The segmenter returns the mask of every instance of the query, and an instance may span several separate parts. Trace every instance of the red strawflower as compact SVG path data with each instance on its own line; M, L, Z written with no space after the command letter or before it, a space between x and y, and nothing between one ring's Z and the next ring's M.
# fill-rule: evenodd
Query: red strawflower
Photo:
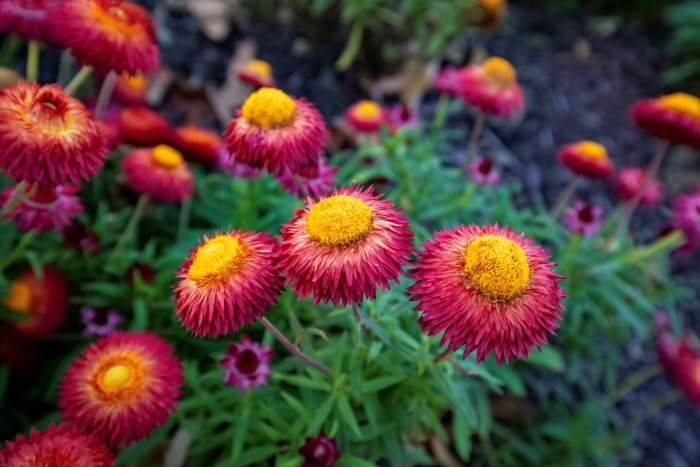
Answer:
M288 275L285 282L302 298L314 295L314 303L333 301L334 305L361 302L365 297L374 299L378 285L382 290L389 290L391 280L396 282L403 271L402 266L407 264L412 248L413 233L408 229L410 223L389 200L380 200L381 195L374 195L371 187L364 190L360 187L352 187L339 189L317 201L307 198L305 209L296 211L296 217L283 227L279 266L283 275Z
M332 190L337 181L334 175L339 171L340 167L327 165L327 160L323 157L319 157L319 162L312 164L309 168L299 169L294 173L287 169L282 174L276 175L276 177L283 189L291 194L303 199L306 195L300 186L301 183L310 197L317 198L325 193Z
M78 214L85 210L79 197L74 195L80 191L80 186L69 183L55 187L44 187L38 186L32 196L24 200L12 211L4 217L12 219L20 230L27 231L34 229L38 232L59 231L65 226L71 224ZM8 187L0 192L0 206L5 204L17 187ZM33 188L29 186L24 189L25 194Z
M563 216L563 221L566 227L572 232L585 236L591 236L596 234L600 231L602 224L602 206L588 204L580 200L576 200L573 205L566 210Z
M278 272L279 253L276 241L265 233L247 232L235 230L209 238L205 237L204 242L194 249L175 275L181 280L175 285L176 315L184 326L197 337L214 337L237 331L243 325L248 325L258 318L274 304L282 290L282 280Z
M50 8L53 4L58 3L58 0L0 0L0 33L16 34L26 39L53 42L55 34L50 21Z
M18 435L15 441L6 441L6 447L0 450L0 466L15 467L36 467L40 466L51 467L69 466L74 467L110 467L114 465L114 460L108 449L93 435L61 423L55 427L52 423L45 431L40 432L32 427L28 439Z
M277 86L272 75L272 67L268 62L257 59L250 59L243 68L238 69L235 73L238 79L257 88L266 87L272 87Z
M681 248L685 251L691 251L700 245L700 191L693 189L690 193L678 195L672 201L671 209L673 216L671 223L673 227L682 231L686 241L685 245Z
M89 230L87 226L83 223L77 222L73 222L73 223L65 227L61 233L66 248L75 250L79 250L84 253L91 254L97 253L100 249L101 245L99 236L93 232Z
M229 343L229 350L221 358L220 363L224 369L223 381L227 384L233 387L238 387L241 393L246 393L250 389L257 389L259 386L268 384L268 376L272 373L272 369L269 364L273 354L269 344L259 344L252 341L246 334L241 342L233 342Z
M114 0L65 0L56 4L52 12L52 20L62 43L71 50L79 63L92 66L101 74L105 74L112 70L118 73L126 71L131 74L153 71L159 66L160 59L154 27L149 12L137 4L126 1Z
M575 143L568 144L563 146L558 150L557 157L559 162L577 175L593 178L606 178L613 174L614 167L605 147L597 143L586 140Z
M162 144L168 144L172 141L173 130L169 122L160 113L145 106L134 106L121 109L110 121L114 123L117 128L122 142L136 146L150 147Z
M671 332L667 316L662 313L655 317L656 347L659 362L671 379L675 381L689 400L695 404L700 404L700 342L694 333L686 332L678 341L674 338Z
M552 332L559 326L556 319L561 319L562 300L565 296L558 282L563 277L553 272L545 249L507 228L501 228L496 225L480 227L472 224L436 232L434 241L426 240L417 265L410 275L416 282L407 289L417 303L416 310L423 313L419 321L430 336L445 331L440 345L448 343L448 349L452 351L464 345L464 358L476 349L476 362L483 361L493 351L498 365L520 356L527 357L533 345L540 350L540 344L547 342L546 332Z
M194 125L186 125L175 129L173 136L173 146L182 152L185 159L189 162L202 164L208 166L216 165L219 155L220 150L223 145L223 141L218 132L209 129Z
M277 88L261 88L250 95L237 113L237 117L231 120L225 132L227 147L236 160L255 168L266 168L271 172L280 172L285 169L294 170L306 167L317 161L326 144L326 129L322 117L312 104L303 99L294 99Z
M179 203L192 196L194 189L194 180L193 175L180 153L172 147L165 145L159 145L154 148L146 148L134 149L122 159L121 164L122 172L129 187L134 191L141 194L145 194L156 201L171 203Z
M44 265L41 270L40 275L36 275L32 267L28 267L21 271L11 284L9 291L9 296L2 300L3 306L25 315L29 319L12 323L17 330L25 335L41 339L51 336L59 329L65 320L68 309L68 286L61 272L49 266Z
M0 148L0 169L11 175L14 181L38 182L41 186L53 186L62 185L69 181L87 180L101 168L106 155L106 149L94 119L81 102L68 95L56 83L43 86L23 81L0 91Z
M648 171L639 167L627 167L620 170L615 181L615 188L618 195L623 201L629 201L634 198L645 182ZM663 183L655 179L648 182L639 201L638 206L643 207L653 207L659 204L664 198L663 189Z
M144 106L146 103L146 95L148 87L147 81L143 73L130 74L129 72L123 71L116 80L112 95L112 97L115 101L127 106Z
M494 166L492 159L486 156L477 156L472 162L468 164L468 171L471 178L476 184L489 186L498 183L500 180L500 173Z
M224 146L219 149L218 157L216 164L218 168L234 177L247 178L256 178L263 173L262 169L253 168L236 160L225 146Z
M387 122L388 115L386 110L376 102L369 100L361 100L345 110L345 118L350 127L355 131L360 133L364 132L369 133L379 131L380 127Z
M466 104L471 105L485 113L503 117L510 117L520 114L524 111L525 101L522 91L516 80L516 72L513 66L505 59L498 57L490 57L481 65L470 65L459 70L458 83L458 91L460 96Z
M679 92L654 99L645 99L637 102L631 108L630 113L635 125L655 136L677 143L700 149L700 99L688 94Z
M60 383L58 407L62 409L62 418L77 428L93 434L110 447L116 449L120 446L145 438L157 427L163 425L176 406L184 380L181 363L173 354L174 349L162 338L151 332L132 332L118 331L88 346L66 371Z
M336 444L336 440L329 438L321 431L317 437L307 437L303 446L297 452L304 457L304 461L301 467L332 467L341 456Z
M433 80L434 85L438 92L448 94L456 97L460 95L459 68L452 66L445 66L435 76Z
M134 262L127 270L125 274L125 280L130 286L134 286L137 276L139 277L141 282L145 284L149 284L152 283L156 275L156 271L150 264L142 262Z
M95 120L95 123L108 152L114 151L122 142L118 127L115 119L110 119L106 120Z

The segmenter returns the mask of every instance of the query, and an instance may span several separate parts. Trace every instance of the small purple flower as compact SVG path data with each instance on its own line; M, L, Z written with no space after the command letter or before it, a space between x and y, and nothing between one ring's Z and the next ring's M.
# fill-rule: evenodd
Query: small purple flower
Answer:
M272 359L273 352L268 344L259 344L252 341L246 334L241 342L233 342L229 343L229 351L221 358L220 362L224 369L224 374L223 381L227 384L233 387L238 387L242 394L251 389L255 389L260 386L268 384L268 376L273 372L268 362Z
M216 164L219 168L221 170L230 174L234 177L241 178L256 178L263 173L263 170L249 167L248 165L237 162L234 157L224 145L219 148L218 157Z
M141 282L145 284L151 284L155 278L156 274L156 270L151 266L147 263L141 262L135 262L126 270L125 277L126 281L130 286L134 286L136 275L140 277Z
M320 157L317 163L307 168L295 170L297 182L294 175L289 169L285 169L281 174L276 176L283 189L291 194L303 199L305 196L299 184L300 183L304 186L312 198L319 198L325 193L332 190L337 181L334 175L340 168L333 166L328 166L325 158Z
M93 336L102 337L112 334L123 320L121 314L116 310L103 307L97 308L83 307L80 309L81 317L81 321L85 326L82 335L85 337Z
M8 213L5 217L13 219L18 228L23 231L35 230L41 232L58 231L73 222L77 215L85 210L80 199L76 194L81 190L77 184L68 183L54 187L39 187L32 196L22 201L12 212ZM4 205L13 194L16 187L8 187L0 192L0 206ZM32 188L27 186L25 193L29 192Z
M694 188L690 193L686 194L678 195L672 200L671 210L673 217L671 222L673 227L682 231L687 242L679 249L684 252L690 252L700 245L700 191Z
M500 181L500 174L498 170L494 168L493 160L491 158L484 156L477 156L468 166L468 171L473 181L480 185L493 185Z
M573 206L568 208L563 215L563 221L567 228L572 232L577 233L583 236L591 236L596 234L600 231L602 224L602 206L588 204L580 200L576 200Z
M332 467L341 456L337 448L336 439L329 439L322 431L316 438L308 437L305 440L305 444L297 451L305 458L302 467Z
M389 125L395 129L399 129L405 127L411 127L413 128L418 127L420 122L418 113L409 109L407 105L402 103L400 103L395 105L388 110L387 119Z

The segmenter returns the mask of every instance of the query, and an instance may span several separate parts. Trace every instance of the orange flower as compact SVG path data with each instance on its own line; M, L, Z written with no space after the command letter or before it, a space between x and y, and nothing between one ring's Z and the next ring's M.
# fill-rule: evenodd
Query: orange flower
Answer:
M184 326L197 337L206 336L213 337L237 331L243 325L249 325L273 305L282 290L282 280L278 273L279 252L275 241L265 233L247 232L236 230L208 238L196 248L182 265L176 276L182 279L175 285L176 314Z
M167 119L160 113L145 106L134 106L123 108L112 120L117 128L122 143L138 146L155 146L161 144L169 144L172 139L173 130Z
M147 148L135 149L124 157L121 164L122 170L127 183L131 189L138 193L147 195L155 201L174 203L179 203L192 196L194 189L193 175L180 153L172 147L165 145L160 145L153 148Z
M352 129L358 132L378 132L382 124L386 123L387 119L387 111L376 102L369 100L361 100L346 110L345 114L345 118Z
M11 175L15 181L37 182L43 186L58 186L70 181L87 180L100 169L106 156L106 149L94 120L82 103L66 94L58 85L52 84L43 86L23 81L0 91L0 148L0 169Z
M39 338L49 337L59 329L65 320L68 309L68 286L61 272L49 266L43 265L40 275L35 274L33 268L27 267L18 275L12 283L9 290L9 296L2 300L3 306L25 315L28 319L12 323L18 331L28 336Z
M219 155L220 150L223 145L223 141L218 132L209 129L194 125L184 125L174 130L173 139L173 145L184 154L183 155L188 162L199 163L208 166L216 165Z
M236 76L242 81L258 88L265 87L274 87L276 84L272 74L272 67L268 62L256 59L250 59L243 68L238 69L236 72Z
M558 282L563 277L553 272L545 250L507 228L500 228L496 225L480 227L473 224L436 232L434 241L426 240L415 269L409 274L416 282L407 289L417 303L416 310L423 313L419 320L430 336L445 331L440 345L447 343L450 351L465 345L464 358L476 349L476 362L484 361L493 350L498 365L520 356L527 357L534 345L538 350L541 343L547 343L546 332L551 332L558 327L557 319L561 319L562 300L565 296Z
M654 99L647 99L639 101L632 106L630 112L636 126L640 127L652 135L677 143L700 149L700 98L688 94L679 92Z
M513 66L505 59L498 57L490 57L481 65L470 65L459 70L458 83L458 88L460 96L467 104L475 107L486 114L491 114L503 117L510 117L523 113L525 102L521 89L516 80L517 74Z
M389 290L391 280L396 282L403 271L402 266L407 264L412 247L413 234L408 228L409 224L403 215L387 200L380 200L381 195L373 195L372 188L349 187L337 190L317 201L307 199L305 209L297 211L295 216L282 230L280 269L283 274L288 275L286 282L302 299L314 294L314 303L333 301L334 305L360 302L366 297L374 299L378 285L382 290Z
M130 332L118 331L87 347L66 371L60 383L58 407L62 409L62 418L78 429L91 433L110 447L115 448L145 438L157 427L162 425L176 406L184 380L180 361L173 354L174 349L163 339L151 332Z
M613 164L609 157L605 147L597 143L588 140L565 145L560 148L557 155L559 162L576 174L591 178L606 178L612 175L614 168Z
M229 125L226 131L226 145L237 161L255 168L266 168L272 172L280 172L287 168L293 171L316 162L325 145L326 139L326 130L322 117L312 104L302 99L294 99L277 88L262 88L250 95Z
M72 53L81 64L94 66L102 75L112 70L118 73L126 71L131 74L153 71L158 67L160 60L153 24L149 13L141 7L131 2L116 0L66 0L56 4L52 13L59 38L66 47L71 49Z

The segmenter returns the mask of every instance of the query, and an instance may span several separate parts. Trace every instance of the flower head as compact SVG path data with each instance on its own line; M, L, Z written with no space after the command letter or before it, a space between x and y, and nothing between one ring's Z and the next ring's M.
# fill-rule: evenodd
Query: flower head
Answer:
M332 467L341 456L336 444L336 440L329 438L321 431L317 437L307 437L303 446L297 452L304 457L304 461L301 467Z
M44 431L38 431L32 427L28 439L18 435L15 441L6 441L6 447L0 450L0 465L9 467L68 466L110 467L114 465L114 460L108 449L93 435L62 423L56 426L52 424Z
M112 95L114 100L124 105L131 106L143 106L146 102L146 95L148 87L148 83L143 73L139 72L132 74L126 71L122 71L115 83Z
M265 233L249 232L235 230L209 238L194 249L176 274L180 281L175 285L176 315L184 326L197 337L206 336L214 337L237 331L243 325L248 325L258 318L274 304L282 289L282 280L278 273L279 252L275 241Z
M635 125L655 136L677 143L700 149L700 98L688 94L679 92L653 99L640 100L631 107L630 113Z
M533 345L539 349L541 343L547 343L546 332L551 332L558 327L557 319L561 319L562 300L565 296L558 282L562 277L552 271L546 250L512 231L495 225L480 227L473 224L436 232L434 241L426 240L416 268L409 274L416 282L407 289L417 303L416 310L423 313L419 320L430 336L444 331L441 344L447 343L450 351L465 345L464 357L477 349L476 362L483 361L493 351L498 365L520 356L527 357Z
M494 166L493 161L491 158L484 156L477 156L468 166L468 171L470 176L475 183L481 185L494 185L500 181L500 173Z
M655 326L656 336L656 351L660 363L670 378L676 382L689 400L695 404L700 404L700 342L695 334L687 331L679 340L675 339L670 329L670 324L665 322ZM664 313L658 317L667 319Z
M123 317L117 310L104 307L97 308L83 307L80 310L82 323L85 327L82 333L83 337L88 337L92 336L103 337L112 334L117 330L117 326L122 323Z
M387 113L387 122L393 132L394 131L406 127L414 128L419 126L420 122L419 116L417 112L410 109L405 103L399 103L390 108Z
M579 142L565 145L560 148L557 154L558 161L577 175L593 178L606 178L612 175L614 168L613 164L608 155L606 148L602 145L591 141L586 140Z
M576 200L573 205L564 212L563 221L567 228L572 232L585 236L591 236L596 234L600 231L602 224L602 206L588 204L581 200Z
M160 144L168 144L172 139L173 130L167 119L160 113L145 106L134 106L124 108L114 116L112 121L118 129L119 136L123 143L139 146L147 147L156 146Z
M192 196L194 189L194 182L193 175L179 151L167 145L159 145L154 148L148 148L134 149L122 159L121 167L126 181L130 188L138 193L147 195L156 201L172 203L179 203Z
M61 233L66 248L74 250L79 250L85 253L90 254L97 253L100 249L100 239L98 235L88 229L88 228L84 223L74 222L64 228Z
M194 125L184 125L174 130L173 139L173 146L177 148L183 155L188 162L199 163L208 166L216 165L218 159L220 150L223 145L223 141L217 132L209 129Z
M700 246L700 191L695 189L686 194L677 195L672 201L671 210L673 215L672 222L673 227L682 231L686 241L685 245L681 248L685 251L690 251L699 246Z
M460 82L459 77L460 71L457 67L451 66L445 66L437 72L433 80L433 83L438 92L447 94L456 97L460 95Z
M87 180L101 168L106 155L106 149L94 120L82 103L65 93L60 86L53 84L43 86L23 81L0 91L0 145L3 149L0 153L0 167L16 181L38 182L41 186L56 186L71 181Z
M236 160L255 168L266 168L271 172L280 172L286 168L293 170L306 167L316 161L324 148L326 140L326 129L322 117L312 104L302 99L294 99L277 88L261 88L250 95L226 130L226 145Z
M374 299L377 286L388 291L391 281L396 281L403 272L402 266L407 264L412 247L413 233L408 229L409 223L389 200L380 200L381 195L373 195L373 188L350 187L337 190L317 201L307 198L305 209L297 211L295 216L282 230L280 268L283 275L288 275L286 282L302 298L314 295L314 303L333 301L334 305L361 302L365 297Z
M24 231L35 230L39 232L60 231L62 227L71 224L78 214L83 212L84 208L80 199L76 194L81 188L75 184L70 183L54 187L46 187L38 186L30 197L24 200L12 211L5 216L11 218L20 230ZM4 205L18 187L14 186L0 191L0 205ZM24 189L25 193L30 191L33 187L29 186Z
M77 428L93 434L106 444L113 448L145 438L157 427L163 424L175 407L184 381L181 363L173 354L173 347L154 333L118 331L88 346L66 371L60 383L58 407L62 409L62 418Z
M55 27L63 44L72 51L78 62L85 65L91 65L103 75L112 70L118 73L127 72L132 74L153 71L159 66L160 58L153 23L147 10L134 3L118 0L68 0L57 3L52 14Z
M237 161L225 146L221 146L219 150L216 164L219 169L237 178L256 178L263 173L262 169L253 168L247 165Z
M483 32L487 32L497 26L501 22L507 11L507 0L479 0L478 5L479 11L478 20L475 25L476 26L480 27Z
M246 334L241 342L233 342L229 343L229 349L223 356L220 361L224 369L224 374L223 381L227 384L234 387L238 387L241 393L246 393L250 389L255 389L262 385L268 385L268 376L273 372L268 362L272 359L273 352L268 344L259 344L252 341Z
M0 3L0 33L16 34L26 39L53 42L55 34L51 24L50 7L59 0L2 0Z
M149 284L153 282L156 275L156 271L149 263L141 262L134 262L127 270L125 274L125 279L128 284L133 287L136 281L137 276L141 282L145 284Z
M361 100L345 110L345 118L350 127L355 131L369 133L379 131L382 124L386 123L388 115L386 110L376 102L371 100Z
M235 74L238 79L257 88L268 87L274 87L276 84L272 74L272 67L268 62L257 59L250 59L245 65L245 66L237 70Z
M286 169L283 173L275 176L284 190L298 197L303 199L306 195L299 185L301 183L305 189L309 196L316 198L321 196L325 193L332 190L337 180L334 175L340 168L336 166L328 166L325 157L320 157L318 161L307 168L299 169L295 172Z
M615 181L615 188L618 195L623 201L631 201L643 187L648 171L639 167L627 167L620 170ZM652 207L657 205L664 199L663 188L663 184L655 178L647 182L638 205L641 207Z
M514 67L505 59L498 57L490 57L481 65L470 65L459 70L457 90L466 104L471 105L485 113L505 117L510 117L520 114L524 111L525 101L522 91L516 80L516 72Z
M25 335L37 338L45 338L55 333L61 326L65 320L68 309L68 286L61 272L49 266L44 265L38 276L31 267L25 268L13 281L9 290L9 296L3 299L1 303L7 308L25 315L27 319L13 323L16 329Z

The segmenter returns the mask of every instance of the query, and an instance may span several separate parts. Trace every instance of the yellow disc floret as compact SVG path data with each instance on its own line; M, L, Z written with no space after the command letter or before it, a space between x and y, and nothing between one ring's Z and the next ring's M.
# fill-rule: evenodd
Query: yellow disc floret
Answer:
M29 284L21 281L15 281L11 286L9 290L9 296L1 302L6 307L14 311L23 313L27 313L30 311L32 303L32 290Z
M104 372L100 380L100 387L106 391L113 391L118 390L127 385L127 384L132 377L132 371L128 365L119 363L109 367Z
M346 195L335 195L321 201L313 206L306 217L306 230L311 237L326 246L341 246L348 245L358 240L370 231L372 223L372 210L367 204L358 198Z
M172 147L167 145L162 144L157 146L153 149L153 160L159 165L164 168L175 168L179 166L183 163L183 157L181 153Z
M607 159L608 155L606 148L600 144L590 141L583 141L578 143L577 147L581 154L590 159L598 160Z
M473 285L484 296L495 301L502 301L509 300L518 296L526 289L530 276L530 270L526 256L522 248L510 239L496 235L485 235L475 239L469 243L463 255L464 265L464 271Z
M247 63L245 68L250 72L259 76L269 77L272 73L272 69L271 65L267 62L262 60L256 59L250 59Z
M141 92L145 91L147 84L145 77L142 73L137 73L132 76L129 72L123 71L120 76L121 81L127 88L136 92Z
M244 263L247 256L247 250L238 236L222 235L209 240L198 249L188 273L188 278L197 283L198 286L205 287L219 283L239 270Z
M517 75L515 69L510 62L500 57L491 57L483 63L482 68L489 81L497 86L505 88L515 83Z
M691 116L696 118L700 118L700 99L694 96L680 92L664 96L658 99L663 107L677 111Z
M369 120L377 119L381 118L382 111L380 105L374 101L368 100L360 100L354 107L354 111L358 119Z
M479 5L482 10L491 16L496 16L500 14L504 9L506 4L506 0L479 0Z
M293 120L296 109L293 99L279 89L273 88L262 88L251 94L243 104L241 112L244 119L248 122L263 129L276 128L282 127L287 125Z

